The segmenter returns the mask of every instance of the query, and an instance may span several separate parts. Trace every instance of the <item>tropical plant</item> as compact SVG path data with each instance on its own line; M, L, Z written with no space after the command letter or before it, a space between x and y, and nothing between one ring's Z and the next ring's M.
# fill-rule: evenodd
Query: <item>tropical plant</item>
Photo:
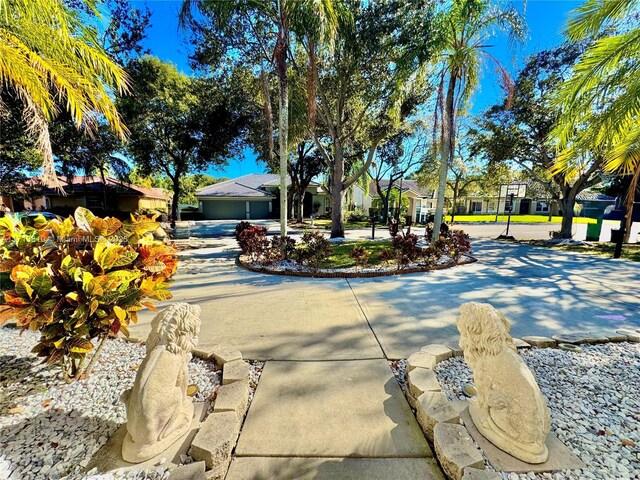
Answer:
M367 250L363 245L356 245L352 250L350 254L351 258L353 259L357 266L361 268L365 267L368 263L370 258L370 254Z
M68 111L77 127L94 132L103 118L121 138L127 133L110 96L111 89L121 93L127 90L127 77L123 69L114 62L99 44L94 29L83 24L90 16L99 16L95 2L88 0L83 1L89 13L83 16L68 7L61 0L5 0L0 3L0 93L6 91L20 100L27 127L44 159L43 166L45 180L58 187L49 135L48 123L61 110ZM4 110L4 103L0 98L0 111Z
M271 240L270 257L271 261L276 261L292 259L294 257L296 250L296 240L288 236L284 237L276 235Z
M244 221L240 221L236 226L234 231L234 235L237 242L239 241L240 234L244 231L253 227L255 225L253 225L249 222Z
M603 156L603 171L633 176L627 196L627 241L632 219L632 211L635 194L640 178L640 91L640 27L637 20L640 13L640 5L637 0L587 0L584 4L573 11L567 31L569 38L575 42L587 40L593 41L576 64L573 74L561 87L558 93L557 101L562 113L553 134L561 151L553 172L571 174L577 170L574 159L579 158L586 152L600 152Z
M307 266L312 270L317 270L322 264L332 253L331 242L321 233L313 231L314 232L305 232L302 237L302 241L300 247L296 249L297 259L299 263Z
M392 238L392 246L396 263L398 269L404 268L409 264L415 261L420 254L420 249L417 245L418 241L418 236L414 234L402 231L402 232Z
M250 227L241 229L237 235L237 242L241 250L242 254L249 256L252 261L258 261L266 252L269 246L269 242L266 237L267 231L266 227L255 225L251 225Z
M33 350L50 364L61 364L65 379L70 381L89 374L107 338L120 332L127 336L129 323L137 323L137 312L145 307L155 310L152 304L144 299L164 300L172 297L167 288L167 281L177 270L177 254L173 248L153 239L152 233L159 225L154 218L134 217L124 222L114 218L99 218L80 206L72 217L48 221L42 216L38 216L30 227L11 217L0 218L0 272L10 272L12 287L4 291L4 304L0 306L0 324L12 318L16 318L18 327L41 332L41 339ZM99 345L87 365L87 355L94 350L96 339Z
M504 88L510 91L512 82L507 71L489 51L490 45L486 42L500 30L508 34L512 40L523 40L526 30L524 19L514 7L504 6L485 0L454 0L446 3L446 10L439 14L442 52L437 56L439 71L437 76L439 85L436 104L434 132L440 132L439 151L440 161L438 191L435 216L436 233L443 220L446 187L449 165L453 158L456 145L456 121L459 111L464 109L478 85L483 66L486 61L493 63L501 78ZM435 232L433 241L438 239Z

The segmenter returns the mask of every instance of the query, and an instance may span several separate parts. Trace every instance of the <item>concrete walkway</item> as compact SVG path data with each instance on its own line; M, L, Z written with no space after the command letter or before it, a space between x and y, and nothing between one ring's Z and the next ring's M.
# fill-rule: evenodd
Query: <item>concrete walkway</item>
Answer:
M255 274L236 266L234 240L222 236L218 247L184 252L180 269L171 288L175 300L196 303L202 306L201 345L224 343L239 348L247 359L268 360L241 433L227 480L262 479L439 479L443 478L386 360L404 358L427 343L458 343L455 321L459 305L468 301L489 302L501 309L512 322L514 336L629 327L640 328L639 308L640 264L483 239L473 240L477 263L441 271L370 279L311 279ZM130 328L133 337L146 338L152 313L140 314L140 323ZM355 231L350 234L356 237L367 233Z

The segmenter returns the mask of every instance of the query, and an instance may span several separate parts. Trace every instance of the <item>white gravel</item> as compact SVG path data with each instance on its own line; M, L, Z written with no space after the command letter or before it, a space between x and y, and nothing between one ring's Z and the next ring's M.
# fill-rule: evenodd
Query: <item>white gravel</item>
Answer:
M555 474L503 474L503 478L511 480L552 478L565 479L640 479L640 343L624 343L598 345L582 345L583 352L576 353L555 349L532 349L518 350L525 362L534 373L543 393L547 397L551 418L552 430L560 440L584 461L588 468L580 471L567 471ZM472 383L472 373L462 357L455 357L437 365L435 369L443 391L450 400L465 398L461 390L464 385Z
M398 360L394 360L388 362L393 373L403 393L406 393L407 383L406 371L407 363L407 359L402 359Z
M67 385L59 374L59 367L43 365L30 351L37 342L39 335L28 331L24 332L11 328L0 328L0 480L55 480L70 474L69 479L91 478L96 479L113 479L113 475L84 475L80 474L91 458L125 420L125 407L119 400L121 393L132 386L136 373L136 367L144 360L145 345L131 343L120 339L108 340L88 379ZM194 358L189 364L190 382L198 385L197 401L209 398L220 381L220 373L213 363ZM160 479L168 477L165 466L156 469L128 473L125 478L141 478Z

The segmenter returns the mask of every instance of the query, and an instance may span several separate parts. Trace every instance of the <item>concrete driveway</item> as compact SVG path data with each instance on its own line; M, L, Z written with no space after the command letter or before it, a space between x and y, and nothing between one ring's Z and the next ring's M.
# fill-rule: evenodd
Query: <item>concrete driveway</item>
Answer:
M579 331L640 326L639 311L640 264L568 252L561 252L525 245L503 243L485 239L473 239L474 255L479 259L477 263L440 271L369 279L308 279L259 274L244 270L235 263L236 251L232 238L226 238L220 247L183 252L181 268L171 288L175 301L188 301L202 306L202 332L200 337L202 345L222 343L234 345L248 358L262 360L344 360L405 357L425 344L434 342L457 343L455 321L459 305L468 301L490 302L505 313L512 323L514 336L547 335L567 331ZM150 312L140 314L140 324L130 327L133 337L145 338L149 330Z

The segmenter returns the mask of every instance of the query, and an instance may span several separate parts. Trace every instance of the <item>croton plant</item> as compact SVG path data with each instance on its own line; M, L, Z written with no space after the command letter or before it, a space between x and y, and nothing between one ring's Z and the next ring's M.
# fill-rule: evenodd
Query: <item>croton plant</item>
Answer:
M89 372L106 338L121 332L128 336L128 324L137 322L137 312L144 308L155 309L148 299L164 300L172 297L167 288L167 281L176 271L178 262L175 248L154 239L152 234L159 226L154 217L138 216L123 222L115 218L100 218L80 206L72 217L47 221L42 215L27 225L12 217L0 217L0 272L9 273L9 289L3 288L3 302L0 306L0 324L15 318L19 327L41 332L40 342L34 347L34 352L51 364L61 364L66 380L77 379ZM99 344L88 365L86 356L94 350L94 342Z

